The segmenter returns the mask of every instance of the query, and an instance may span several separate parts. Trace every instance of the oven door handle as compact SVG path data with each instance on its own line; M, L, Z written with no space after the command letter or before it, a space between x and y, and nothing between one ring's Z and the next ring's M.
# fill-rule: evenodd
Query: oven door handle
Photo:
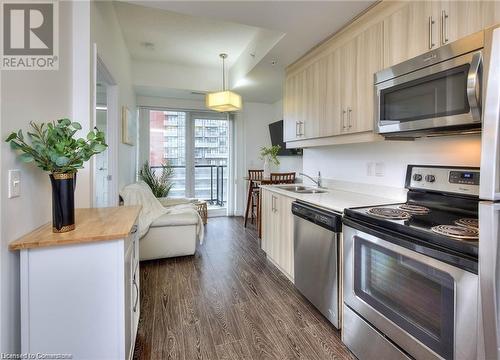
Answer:
M482 64L482 53L477 51L473 56L467 77L467 96L471 111L471 114L475 122L481 122L481 106L480 91L481 93L480 84L480 79Z

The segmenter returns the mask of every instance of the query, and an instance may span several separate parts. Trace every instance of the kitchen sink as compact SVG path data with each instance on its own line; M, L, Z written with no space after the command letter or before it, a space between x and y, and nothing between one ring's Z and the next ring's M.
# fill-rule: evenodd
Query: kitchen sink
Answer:
M277 186L277 188L288 191L304 194L315 194L324 193L327 191L321 189L303 186Z

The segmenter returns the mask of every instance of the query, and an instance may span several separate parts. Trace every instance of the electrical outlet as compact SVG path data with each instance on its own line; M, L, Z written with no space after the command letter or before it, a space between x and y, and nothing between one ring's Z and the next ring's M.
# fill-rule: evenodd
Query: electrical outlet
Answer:
M383 177L385 174L385 164L382 162L379 162L375 163L375 176L379 177Z
M8 173L8 198L12 198L19 197L21 194L21 171L19 170L9 170Z
M370 162L366 163L366 172L367 176L373 176L374 174L374 164L373 162Z

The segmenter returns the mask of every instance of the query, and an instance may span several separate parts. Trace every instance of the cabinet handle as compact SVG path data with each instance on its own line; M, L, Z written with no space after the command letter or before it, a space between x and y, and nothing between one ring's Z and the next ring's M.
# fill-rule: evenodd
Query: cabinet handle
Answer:
M300 121L299 126L299 135L302 136L304 135L304 130L303 132L304 126L304 122Z
M352 115L351 117L352 112L352 108L349 107L348 110L348 127L349 129L352 128Z
M441 28L442 36L442 43L443 45L447 43L449 41L447 31L447 20L449 16L448 15L446 12L446 10L442 10L442 12L441 16L442 16L441 22L442 30Z
M296 121L296 137L300 136L299 135L300 130L299 129L299 123L300 122Z
M433 41L433 26L435 22L432 16L430 16L429 19L429 49L432 49L435 45Z
M272 212L276 212L277 211L276 204L276 199L278 199L274 196L272 196Z
M346 128L345 120L346 110L344 109L342 109L342 127L344 131Z
M133 311L134 313L137 312L137 308L139 296L139 290L135 279L135 275L134 274L133 284L135 288L136 292L136 296L133 308Z

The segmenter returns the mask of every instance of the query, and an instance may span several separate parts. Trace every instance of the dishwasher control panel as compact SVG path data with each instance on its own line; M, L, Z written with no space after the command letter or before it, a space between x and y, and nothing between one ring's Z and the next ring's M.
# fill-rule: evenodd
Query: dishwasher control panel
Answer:
M292 213L297 216L334 232L341 232L342 224L342 214L320 208L310 204L297 201L292 203Z

